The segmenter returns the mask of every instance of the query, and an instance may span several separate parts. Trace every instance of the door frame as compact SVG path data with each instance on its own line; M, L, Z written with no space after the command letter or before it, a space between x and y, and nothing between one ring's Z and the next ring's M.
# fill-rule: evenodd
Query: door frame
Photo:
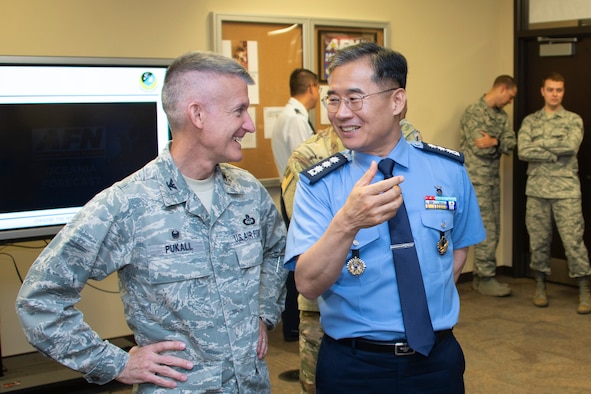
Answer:
M552 37L591 36L591 26L557 27L551 27L530 30L528 26L529 14L529 0L514 0L514 72L519 92L525 92L526 88L527 58L527 41L539 36ZM513 277L520 277L530 276L529 269L530 254L529 249L529 241L525 224L525 217L526 199L525 192L527 163L520 161L514 152L513 159L513 242L512 246L513 264ZM514 100L513 126L516 132L524 119L528 114L526 108L527 96L518 94ZM565 278L566 283L571 278ZM551 264L557 264L554 260Z

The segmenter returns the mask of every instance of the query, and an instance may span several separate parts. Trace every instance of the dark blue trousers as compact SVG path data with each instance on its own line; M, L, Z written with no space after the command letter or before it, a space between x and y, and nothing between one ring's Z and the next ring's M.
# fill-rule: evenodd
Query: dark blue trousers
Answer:
M450 394L464 394L464 383L463 376L465 368L465 361L462 349L454 336L451 334L437 342L428 358L418 354L406 356L398 356L391 353L382 353L359 350L351 346L346 346L325 335L320 346L317 364L316 377L316 386L318 394L346 393L381 394L387 393L391 394L404 393L420 394L425 393Z

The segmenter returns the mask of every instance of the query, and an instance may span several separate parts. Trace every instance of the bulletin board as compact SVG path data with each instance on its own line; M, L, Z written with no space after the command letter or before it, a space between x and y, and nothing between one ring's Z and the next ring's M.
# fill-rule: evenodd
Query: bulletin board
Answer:
M286 104L290 97L289 78L293 69L303 67L304 62L303 49L303 24L295 22L279 23L275 20L252 22L248 21L224 20L221 24L221 52L227 52L230 44L232 53L241 46L248 48L248 63L247 68L255 80L256 85L249 87L250 108L256 130L255 136L248 136L256 139L252 144L243 142L243 159L239 162L232 164L248 170L258 179L273 178L279 178L274 161L271 145L271 127L273 118ZM256 69L253 69L252 62L256 62ZM250 49L256 47L256 52Z
M260 180L273 179L277 180L284 174L277 174L271 146L271 129L274 118L290 99L289 80L291 72L296 68L306 68L318 74L321 80L321 88L327 89L322 77L323 70L320 64L320 57L326 54L325 48L319 45L319 39L328 34L336 34L337 41L343 44L348 37L350 43L359 38L373 41L387 47L389 35L389 23L385 22L357 21L286 17L211 13L211 50L230 56L243 63L257 84L249 87L250 109L256 129L255 136L248 135L252 140L242 139L243 158L240 162L230 163L248 170ZM326 113L319 99L316 108L309 111L317 129L328 127Z

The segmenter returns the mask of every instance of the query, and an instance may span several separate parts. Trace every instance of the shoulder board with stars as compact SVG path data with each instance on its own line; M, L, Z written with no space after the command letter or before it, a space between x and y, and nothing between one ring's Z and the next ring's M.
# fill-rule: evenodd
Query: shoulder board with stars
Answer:
M328 174L344 165L350 161L341 153L337 153L311 166L304 170L300 173L300 177L304 180L309 184L314 184L323 177Z
M430 153L434 153L450 158L459 162L462 164L464 163L464 154L458 151L432 144L424 142L411 142L410 144L414 147Z

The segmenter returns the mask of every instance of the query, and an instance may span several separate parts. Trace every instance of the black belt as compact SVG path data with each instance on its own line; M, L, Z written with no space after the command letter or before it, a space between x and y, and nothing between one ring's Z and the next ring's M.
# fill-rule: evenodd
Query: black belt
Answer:
M415 354L414 350L408 346L406 339L391 341L376 341L363 338L345 338L337 340L326 335L325 336L327 339L341 345L369 352L384 353L391 353L398 356L406 356ZM435 331L436 338L438 342L446 338L452 334L452 329Z

